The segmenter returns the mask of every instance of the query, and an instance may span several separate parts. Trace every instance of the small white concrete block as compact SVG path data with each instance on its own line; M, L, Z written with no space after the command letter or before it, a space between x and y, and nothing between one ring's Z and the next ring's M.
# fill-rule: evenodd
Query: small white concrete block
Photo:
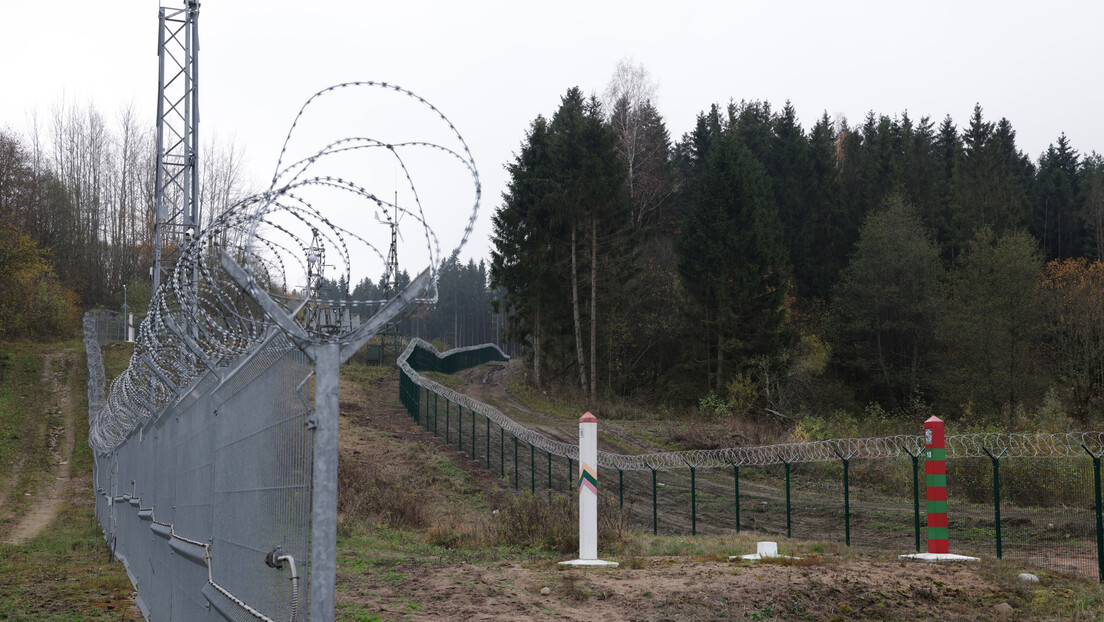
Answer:
M1022 573L1018 575L1018 579L1022 582L1036 584L1040 582L1039 577L1031 573Z
M918 553L920 554L899 555L899 559L905 560L922 561L931 563L963 561L979 561L980 558L953 554Z
M589 560L577 559L575 560L559 562L559 565L567 566L586 567L617 567L619 563L615 562L602 560Z
M753 554L737 556L730 556L728 561L746 560L753 561L757 561L768 558L801 559L802 558L779 555L776 542L767 541L757 542L757 553Z

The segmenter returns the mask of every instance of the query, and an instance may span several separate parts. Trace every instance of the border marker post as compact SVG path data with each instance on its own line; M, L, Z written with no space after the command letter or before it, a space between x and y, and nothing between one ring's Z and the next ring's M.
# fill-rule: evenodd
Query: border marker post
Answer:
M944 421L933 415L924 422L926 499L928 542L928 552L898 556L902 559L911 559L930 562L965 561L978 561L979 558L949 553L949 532L947 510L946 459Z
M949 553L949 537L948 528L944 421L933 415L924 423L925 437L925 459L928 553L945 554Z
M597 559L597 489L598 481L597 458L597 418L588 412L579 419L579 467L577 484L579 499L579 534L580 548L579 559L561 562L560 565L581 566L601 566L616 567L618 563Z

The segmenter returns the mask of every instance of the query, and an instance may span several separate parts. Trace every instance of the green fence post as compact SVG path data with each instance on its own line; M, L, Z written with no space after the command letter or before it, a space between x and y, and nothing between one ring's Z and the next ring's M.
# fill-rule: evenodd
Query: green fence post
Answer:
M834 449L832 450L843 462L844 469L843 476L843 481L845 509L845 544L850 547L850 520L849 497L849 460L858 452L853 452L845 458L841 453Z
M996 531L996 551L998 559L1002 559L1002 537L1000 507L1000 489L999 466L999 460L1007 450L1007 448L995 457L992 454L987 448L982 447L983 451L990 457L993 463L994 511Z
M657 483L656 470L651 467L652 477L653 501L653 535L658 535L658 524L657 501Z
M530 447L530 451L531 481L531 494L535 494L535 450L533 444L529 443Z
M553 489L552 470L552 455L550 451L546 451L547 457L547 465L548 487L549 492Z
M623 492L624 488L623 483L623 470L619 468L618 470L619 476L619 508L623 510Z
M1095 507L1096 515L1096 531L1098 562L1098 579L1100 583L1104 583L1104 511L1102 511L1101 470L1101 457L1104 453L1098 455L1093 453L1082 443L1083 448L1093 460L1094 472Z
M740 507L739 476L739 465L735 464L733 465L734 473L734 499L736 519L736 532L740 533L741 528Z
M785 478L786 482L785 486L786 498L786 513L787 535L788 538L792 537L791 506L791 490L790 486L791 472L790 461L787 461L779 455L776 454L779 460L783 462L785 470Z
M691 475L691 497L692 505L691 503L692 513L692 535L696 535L696 467L690 467Z
M740 533L741 528L740 523L740 501L739 478L739 469L740 463L734 462L729 458L726 457L726 461L733 466L734 478L734 501L736 524L736 532ZM741 463L744 461L741 458Z
M476 413L474 409L471 412L471 442L470 457L473 462L476 458Z

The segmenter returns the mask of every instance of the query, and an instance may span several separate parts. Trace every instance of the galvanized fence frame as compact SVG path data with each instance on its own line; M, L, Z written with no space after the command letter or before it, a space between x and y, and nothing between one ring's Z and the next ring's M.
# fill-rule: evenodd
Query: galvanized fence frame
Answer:
M202 232L189 227L174 250L172 270L153 293L129 363L106 394L99 342L112 336L97 326L111 315L96 312L85 317L90 373L89 442L95 452L97 515L116 556L125 562L145 617L156 619L297 620L302 602L311 620L333 620L335 609L339 368L375 335L403 319L417 303L436 302L436 266L462 249L475 223L482 187L471 151L457 129L439 109L412 91L391 83L368 81L337 84L317 92L302 105L286 136L270 186L222 211ZM421 198L416 185L450 174L471 180L472 201L467 226L447 231L457 245L445 255L429 220L437 214L456 213L456 195ZM365 110L393 97L420 120L409 140L396 142L385 118L358 114L344 118L345 135L331 135L333 109L323 107L341 98L343 110ZM428 264L410 283L399 287L396 255L400 219L413 240L424 239ZM388 286L382 300L355 300L347 289L331 300L330 283L345 282L378 268ZM397 165L414 199L401 206L381 198L391 193L370 189L380 181L369 174L382 162ZM364 213L382 212L390 229L391 257L384 256L387 238L364 229ZM370 312L366 321L356 324L349 313L354 308ZM380 129L393 139L386 141L370 137ZM325 117L324 129L313 122Z

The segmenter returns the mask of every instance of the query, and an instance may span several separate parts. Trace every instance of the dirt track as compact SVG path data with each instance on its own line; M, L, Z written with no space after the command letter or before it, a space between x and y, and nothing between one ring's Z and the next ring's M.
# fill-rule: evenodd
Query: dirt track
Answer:
M71 484L70 480L74 446L75 419L74 406L70 385L67 381L67 374L72 373L76 355L70 352L49 353L45 358L41 385L49 388L49 395L37 396L44 403L49 405L48 414L61 414L63 425L49 429L49 449L51 457L51 477L46 488L24 496L28 504L27 510L17 521L9 533L5 535L3 541L8 544L22 544L30 540L55 519L59 506ZM6 491L18 482L25 460L20 460L5 486Z

